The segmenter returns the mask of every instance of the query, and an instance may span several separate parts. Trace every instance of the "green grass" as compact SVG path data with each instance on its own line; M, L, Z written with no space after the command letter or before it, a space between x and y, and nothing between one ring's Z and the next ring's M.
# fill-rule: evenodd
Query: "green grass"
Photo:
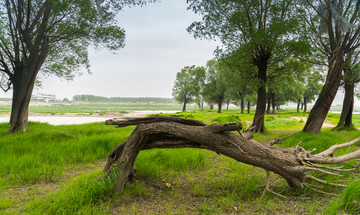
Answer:
M151 104L120 104L112 103L106 104L108 103L102 104L91 103L87 104L53 104L49 106L32 106L30 103L29 112L32 113L45 113L49 114L56 113L93 113L98 112L102 113L109 112L119 112L130 111L153 110L181 110L182 105L174 103L166 104L159 103ZM11 106L0 106L0 113L9 113L11 110ZM188 109L193 110L196 106L189 105Z
M234 159L205 150L197 149L156 149L141 151L136 161L136 182L127 184L122 195L118 195L114 190L115 174L105 181L96 179L101 173L106 157L115 146L128 138L134 127L122 128L95 123L82 125L56 126L39 123L30 123L28 134L19 133L0 137L0 214L181 214L332 214L347 213L356 215L359 211L359 176L355 174L346 174L344 179L353 178L347 189L341 190L326 188L326 192L333 192L342 196L336 198L317 193L309 189L303 190L291 190L286 181L271 173L271 189L291 198L285 200L269 193L265 195L263 200L259 199L265 185L266 177L265 171L256 167L238 162ZM327 128L322 130L320 135L301 133L281 141L276 147L293 147L303 140L301 146L308 150L317 148L316 152L322 151L334 144L342 143L360 136L360 131L333 131ZM284 136L300 131L305 122L293 117L307 117L305 113L296 113L292 111L281 111L274 115L265 115L265 125L268 131L263 134L255 134L255 140L265 143L277 137ZM237 110L229 110L219 114L214 111L204 111L181 112L175 116L215 123L235 122L240 120L245 124L251 122L254 114L239 114ZM360 144L339 150L334 154L338 156L356 150ZM356 160L345 163L345 167L349 168L358 165ZM335 122L339 114L329 114L328 121ZM9 124L0 124L0 133L5 133ZM326 177L325 180L338 180L334 177Z
M22 184L35 183L39 181L49 181L56 180L61 177L62 173L66 165L89 162L92 162L106 157L113 147L125 140L132 130L132 128L114 129L113 126L106 126L101 123L96 123L84 125L58 126L29 122L29 132L25 135L20 132L12 135L2 136L0 139L0 176L6 178L7 183L12 184ZM8 128L8 124L0 124L0 133L4 134Z

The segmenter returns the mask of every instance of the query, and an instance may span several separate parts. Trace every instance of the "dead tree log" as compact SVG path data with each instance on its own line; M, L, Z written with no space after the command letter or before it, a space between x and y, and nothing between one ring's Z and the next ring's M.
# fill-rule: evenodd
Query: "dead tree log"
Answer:
M346 185L340 184L330 183L311 175L311 173L318 172L326 174L341 176L336 172L347 171L351 171L354 169L343 169L336 167L325 166L320 164L336 164L360 157L360 150L354 152L340 157L331 157L336 149L346 147L354 144L360 141L360 137L350 142L344 144L332 146L326 151L316 154L312 154L298 145L293 148L275 148L270 144L261 144L255 141L248 140L253 136L247 133L241 134L240 131L243 128L241 123L231 123L207 125L199 121L192 120L173 117L151 117L147 118L125 119L118 120L116 119L106 121L106 125L117 125L121 127L132 125L137 125L127 141L115 147L108 157L107 163L104 169L105 178L115 167L119 172L117 186L117 191L122 192L127 180L133 178L135 160L141 150L156 148L198 148L210 150L227 156L241 162L262 168L267 171L271 171L283 177L291 187L303 188L308 186L308 181L311 180L321 183L341 187ZM230 131L238 131L239 134L234 133Z

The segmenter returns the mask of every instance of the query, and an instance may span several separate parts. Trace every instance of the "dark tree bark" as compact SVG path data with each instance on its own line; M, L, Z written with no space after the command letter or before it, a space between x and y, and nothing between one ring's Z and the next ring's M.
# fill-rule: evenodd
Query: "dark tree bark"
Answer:
M217 113L221 113L222 111L223 100L220 100L218 103L218 109Z
M303 101L304 99L303 105L304 113L306 113L307 109L307 100L308 100L306 96L304 96Z
M345 96L343 101L343 105L341 114L340 119L336 128L343 127L353 127L352 121L352 117L354 102L354 84L349 84L345 83Z
M210 104L209 106L211 107L209 107L211 111L212 110L214 109L214 104Z
M272 114L276 114L276 108L275 93L273 92L272 91L270 95L271 95L272 112Z
M342 71L344 62L343 58L344 54L342 50L335 52L333 56L333 60L329 60L329 69L325 84L324 85L314 106L311 111L304 127L302 131L307 132L320 133L323 124L333 101L336 95L338 88L340 84Z
M251 103L248 99L247 106L247 112L249 115L251 107Z
M227 101L226 105L227 103L227 111L229 108L230 101Z
M254 59L254 64L257 66L258 70L258 78L261 83L260 84L257 91L257 104L253 122L251 126L252 127L251 131L263 133L265 130L264 120L266 107L266 92L267 74L268 60L269 60L271 56L270 52L266 51L264 47L257 55Z
M244 98L241 98L240 103L241 114L244 114L245 107L245 103Z
M318 164L333 164L342 163L360 157L360 150L338 157L331 157L336 149L346 147L354 144L360 140L360 137L350 142L344 144L331 146L329 149L317 154L311 154L298 145L294 148L276 148L272 147L280 138L273 141L269 144L261 144L255 141L248 139L253 136L247 132L240 136L242 127L241 123L233 123L206 125L201 122L193 120L182 119L174 117L153 117L150 119L145 118L113 120L105 121L109 125L117 125L120 127L131 125L138 125L130 136L127 141L115 147L108 157L108 161L104 169L104 178L108 175L115 166L118 171L118 176L117 191L122 192L127 180L134 177L134 165L136 157L141 150L156 148L198 148L210 150L232 158L238 161L265 169L267 171L271 171L283 177L291 187L303 188L309 186L307 181L314 180L320 183L341 187L346 186L341 184L328 183L311 175L311 173L318 172L322 174L340 175L331 171L347 171L337 167L321 166ZM239 131L238 135L229 131Z
M301 103L301 108L299 109L303 110L304 106L304 103Z
M300 105L301 101L299 100L298 99L297 106L297 113L301 112L300 111Z
M271 99L270 94L267 98L267 104L266 113L269 114L270 114L271 106Z

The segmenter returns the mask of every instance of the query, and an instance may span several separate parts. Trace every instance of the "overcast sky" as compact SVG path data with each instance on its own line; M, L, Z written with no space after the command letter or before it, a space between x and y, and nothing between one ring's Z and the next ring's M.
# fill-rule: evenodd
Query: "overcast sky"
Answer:
M126 42L125 47L114 54L106 50L90 50L89 55L92 75L85 72L70 82L53 77L44 79L42 88L35 89L33 94L41 93L50 94L54 94L59 98L67 98L71 99L75 94L87 94L111 97L171 97L173 84L177 74L183 67L193 65L200 66L204 66L208 60L213 59L213 52L220 43L215 41L202 40L196 39L185 30L194 21L202 18L187 9L186 0L161 0L163 1L142 7L136 7L129 9L125 9L119 16L119 25L126 30ZM11 92L5 93L1 91L0 97L11 97Z

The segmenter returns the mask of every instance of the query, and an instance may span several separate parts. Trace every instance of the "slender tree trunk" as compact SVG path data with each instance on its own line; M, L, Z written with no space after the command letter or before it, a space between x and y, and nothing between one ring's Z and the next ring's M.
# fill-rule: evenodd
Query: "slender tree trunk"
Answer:
M276 105L275 98L275 94L273 91L271 94L271 98L272 110L272 114L276 114Z
M186 112L186 107L187 103L186 99L184 99L183 108L182 107L182 112Z
M218 105L218 109L217 113L221 113L222 112L222 108L223 100L222 98L220 101L219 99Z
M345 126L343 127L351 127L353 126L352 121L352 115L354 103L354 84L349 84L345 83L345 96L343 101L343 105L341 114L340 119L337 126L336 125L337 129L339 127Z
M341 52L337 52L333 55L335 59L329 62L329 71L324 85L315 104L310 113L306 123L303 129L303 132L307 132L320 133L323 124L333 101L336 95L338 88L340 84L343 67L344 60L343 59L344 54Z
M300 111L300 102L301 104L300 100L298 100L297 107L297 113L301 112Z
M228 100L227 102L227 109L228 111L229 107L230 102Z
M240 102L241 114L244 114L245 106L244 98L241 98Z
M299 109L303 110L304 106L304 103L301 103L301 108Z
M214 109L214 105L212 104L208 105L210 106L210 110L213 110Z
M306 113L307 109L307 98L305 95L304 97L303 101L304 100L303 104L304 108L304 113Z
M270 113L271 105L271 98L270 94L267 98L267 104L266 113L269 114Z
M247 104L247 112L249 115L251 107L251 103L249 99L248 101Z

